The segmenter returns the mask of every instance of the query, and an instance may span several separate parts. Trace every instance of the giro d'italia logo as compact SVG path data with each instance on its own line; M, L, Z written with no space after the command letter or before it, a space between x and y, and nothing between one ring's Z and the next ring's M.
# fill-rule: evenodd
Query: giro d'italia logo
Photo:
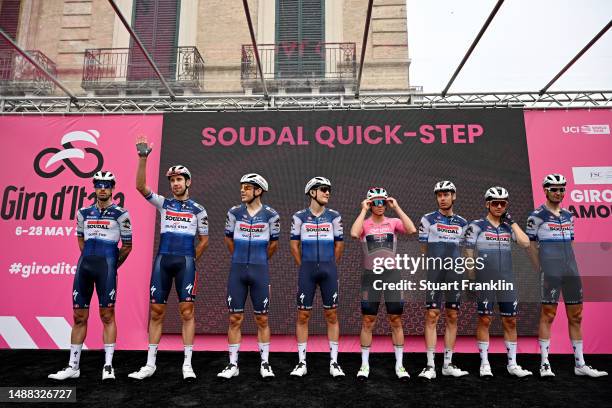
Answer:
M58 175L68 168L77 176L81 178L89 178L102 169L104 160L101 152L95 148L91 147L79 148L73 146L72 142L83 142L92 144L97 146L100 135L97 130L87 130L85 131L72 131L62 136L61 143L62 149L51 147L45 149L38 153L34 160L34 170L40 177L47 178L51 178ZM95 156L97 162L94 168L88 169L82 169L73 162L74 159L84 160L91 155ZM62 163L58 166L55 164Z

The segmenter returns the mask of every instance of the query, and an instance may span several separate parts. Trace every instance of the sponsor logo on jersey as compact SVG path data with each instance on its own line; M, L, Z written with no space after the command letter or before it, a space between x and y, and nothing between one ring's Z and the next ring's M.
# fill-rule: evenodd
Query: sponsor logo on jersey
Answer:
M571 223L565 223L561 224L555 223L548 223L548 226L551 231L556 232L563 232L570 231L571 229Z
M511 238L511 234L507 233L503 233L497 234L493 233L485 232L484 237L485 235L485 240L489 241L510 242Z
M104 229L110 229L110 221L96 220L88 220L86 223L87 228Z
M527 222L527 229L533 229L535 226L535 222L534 218L530 217Z
M241 223L240 225L239 223L239 229L241 232L254 233L264 233L266 224L253 224L255 225Z
M464 236L466 240L470 239L474 232L474 227L471 225L469 225L465 232Z
M194 215L190 213L181 213L170 211L166 211L165 218L166 222L167 221L188 222L189 224L194 216Z
M456 234L460 234L461 227L460 229L460 227L456 225L436 224L436 228L439 233Z
M331 225L329 224L318 224L320 225L314 224L306 224L305 227L306 232L330 232L331 230Z

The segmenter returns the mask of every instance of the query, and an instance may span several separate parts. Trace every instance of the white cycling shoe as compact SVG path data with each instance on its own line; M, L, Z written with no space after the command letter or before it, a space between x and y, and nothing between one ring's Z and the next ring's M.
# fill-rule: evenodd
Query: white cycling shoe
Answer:
M523 369L520 365L513 365L511 366L507 366L507 370L510 375L519 378L527 377L532 375L532 372L528 370Z
M102 374L102 380L113 380L117 379L115 377L114 369L111 365L107 365L103 367Z
M307 367L305 362L300 361L295 367L290 374L291 376L298 377L302 377L306 375L307 373Z
M146 365L139 369L139 371L130 373L128 377L133 379L142 380L146 378L150 377L154 374L156 370L156 366L152 366Z
M461 377L469 374L466 370L462 370L455 365L451 364L450 363L447 367L443 367L442 370L442 375L444 376Z
M70 366L69 366L53 374L48 374L48 378L56 380L64 380L74 378L79 378L80 374L80 371L77 367L76 369Z
M237 365L235 364L229 363L219 374L218 372L217 377L226 379L230 379L239 375L239 369Z
M585 365L581 367L574 367L574 371L575 375L580 376L587 376L592 378L596 378L606 376L609 374L605 371L596 370L590 366Z

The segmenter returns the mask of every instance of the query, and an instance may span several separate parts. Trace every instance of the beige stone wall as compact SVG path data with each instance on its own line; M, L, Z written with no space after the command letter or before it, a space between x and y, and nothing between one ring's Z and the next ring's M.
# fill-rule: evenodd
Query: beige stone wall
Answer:
M84 50L88 48L103 48L112 46L114 13L112 9L106 0L22 0L18 41L24 48L40 50L55 62L58 68L58 77L72 90L77 93L83 93L80 84L82 75Z
M361 90L407 90L409 85L408 74L409 59L408 54L406 16L406 0L375 0L372 12L372 17L366 50L365 60L361 86ZM344 41L357 43L357 60L359 61L365 21L367 10L367 2L363 0L344 0Z
M198 21L197 46L205 61L205 92L228 92L239 93L243 91L240 80L241 44L250 44L251 40L243 8L242 1L212 0L200 1L199 17ZM248 0L254 30L258 30L257 14L260 0Z
M64 81L77 93L83 93L80 84L83 62L83 53L86 48L106 48L125 41L119 38L116 17L107 0L22 0L18 42L27 49L39 49L57 63L60 79ZM205 60L205 93L229 92L239 93L243 91L240 80L241 45L251 42L241 1L213 0L199 0L193 9L197 8L196 33L181 33L183 38L195 38L195 43ZM403 90L408 88L408 56L405 0L375 0L362 82L362 90ZM367 0L327 0L326 20L326 34L329 40L357 43L357 61L360 55L367 4ZM257 38L270 40L271 27L265 22L272 20L269 11L274 9L275 0L249 0L249 5ZM129 7L132 0L118 0L122 7ZM267 14L258 25L258 14L268 9ZM328 21L334 15L341 27L334 25L337 21Z

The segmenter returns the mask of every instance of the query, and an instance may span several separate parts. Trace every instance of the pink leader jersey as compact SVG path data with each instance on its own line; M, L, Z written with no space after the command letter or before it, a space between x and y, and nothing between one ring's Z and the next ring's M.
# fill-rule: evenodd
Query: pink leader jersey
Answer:
M369 270L373 269L374 258L382 257L383 258L395 257L397 242L397 237L396 233L406 233L404 226L399 218L391 218L383 217L383 221L379 223L375 223L371 217L364 221L362 233L360 239L363 243L364 255L364 268Z

